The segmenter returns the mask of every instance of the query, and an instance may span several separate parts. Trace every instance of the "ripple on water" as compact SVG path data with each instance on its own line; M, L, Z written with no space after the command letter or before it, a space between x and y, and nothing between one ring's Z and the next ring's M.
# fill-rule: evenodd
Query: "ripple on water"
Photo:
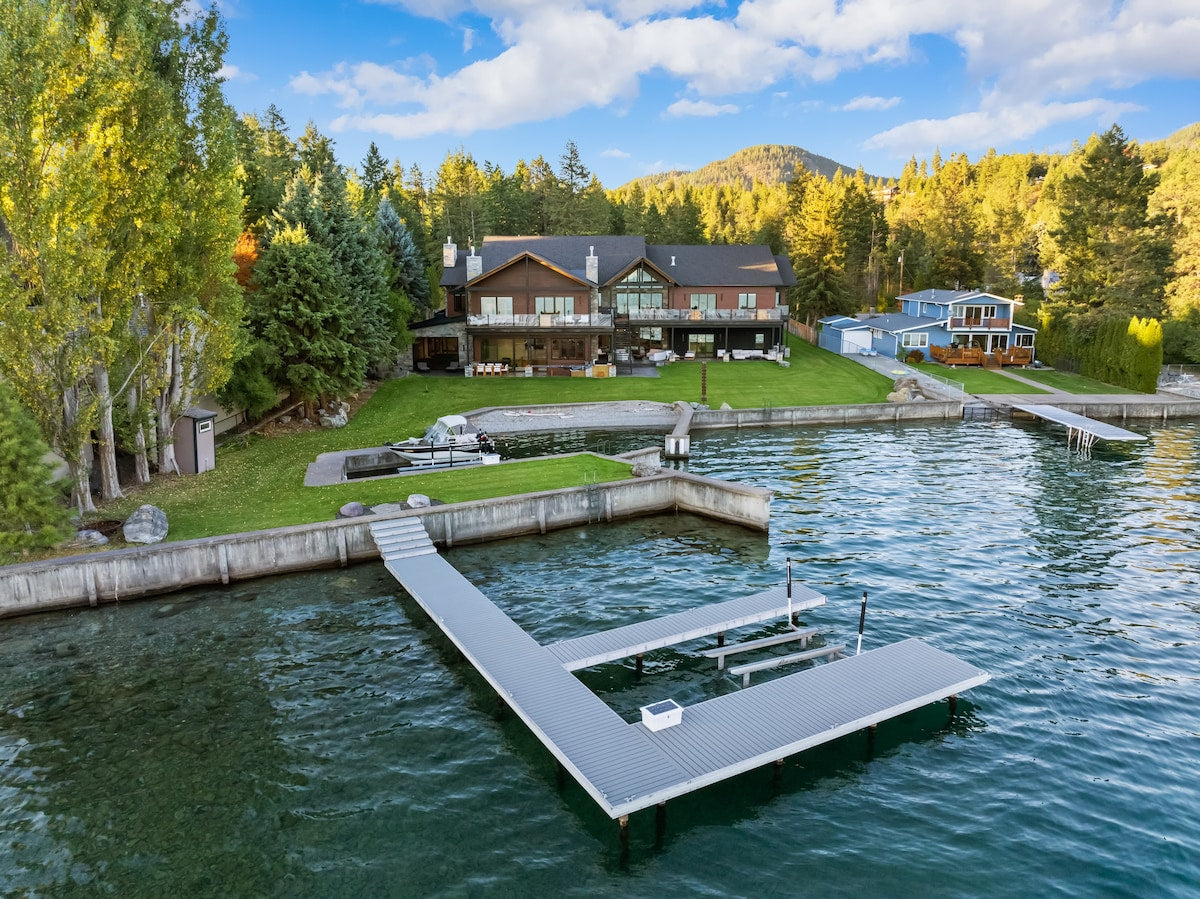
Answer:
M635 816L629 855L623 858L613 826L575 784L558 790L551 757L379 565L372 565L9 622L0 631L0 892L155 894L493 894L946 895L1189 895L1200 878L1200 775L1196 771L1200 553L1192 525L1200 516L1200 436L1194 424L1154 429L1146 444L1095 448L1089 459L1065 451L1062 435L1045 426L914 424L905 426L732 432L699 436L686 468L773 489L771 532L765 535L684 515L656 517L452 550L449 559L540 641L551 641L778 584L790 556L798 580L826 592L830 604L804 614L826 642L855 642L860 593L870 594L865 647L919 635L993 672L993 681L961 698L954 721L938 705L796 756L779 770L754 771L670 803L668 830L656 846L652 814ZM688 703L738 687L683 646L651 655L640 679L630 663L601 666L579 675L624 717L667 694ZM661 435L606 435L606 452L660 444ZM589 437L552 437L555 451L589 447Z

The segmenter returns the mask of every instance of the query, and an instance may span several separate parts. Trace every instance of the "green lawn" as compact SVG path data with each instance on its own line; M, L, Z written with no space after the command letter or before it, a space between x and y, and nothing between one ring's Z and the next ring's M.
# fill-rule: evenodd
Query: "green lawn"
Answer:
M1023 384L998 372L972 367L960 367L952 368L937 363L925 362L913 366L924 372L964 384L965 392L971 394L1044 394L1049 392Z
M1079 375L1063 371L1034 369L1021 369L1019 374L1023 377L1062 391L1073 394L1138 394L1138 391L1112 385Z
M372 447L420 434L437 416L491 406L640 399L665 402L700 399L701 363L677 362L660 369L660 378L473 378L416 375L383 383L345 428L279 436L236 439L218 447L216 469L203 475L160 479L149 487L102 509L97 518L122 519L143 502L161 507L169 516L171 540L176 540L327 520L345 503L355 499L367 504L402 501L413 492L450 502L558 488L629 477L629 466L589 456L565 460L537 461L318 487L303 487L305 468L322 452ZM853 362L793 339L789 369L767 361L709 362L707 366L708 402L714 409L724 403L737 407L875 403L885 401L892 382Z

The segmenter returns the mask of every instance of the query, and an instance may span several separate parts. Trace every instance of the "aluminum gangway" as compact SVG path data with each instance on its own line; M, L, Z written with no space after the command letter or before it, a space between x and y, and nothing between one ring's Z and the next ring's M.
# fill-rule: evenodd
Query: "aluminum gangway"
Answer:
M1066 426L1068 430L1068 445L1076 444L1081 450L1088 449L1099 439L1114 441L1145 441L1146 436L1048 404L1014 404L1012 408L1041 419Z

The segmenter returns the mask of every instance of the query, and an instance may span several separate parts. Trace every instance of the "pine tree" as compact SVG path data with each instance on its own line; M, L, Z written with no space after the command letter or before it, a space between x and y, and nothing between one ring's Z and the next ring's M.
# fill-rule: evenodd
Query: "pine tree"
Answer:
M68 513L51 481L51 468L41 460L48 450L39 435L36 423L17 401L9 387L0 380L0 555L50 547L64 540L69 534Z
M254 280L257 290L250 295L249 322L260 342L269 376L307 404L356 389L362 384L368 357L353 341L351 300L342 286L342 276L328 249L310 241L302 226L288 226L277 231L256 267Z
M1077 313L1100 309L1122 315L1161 316L1170 251L1161 217L1148 214L1148 201L1158 177L1145 171L1142 156L1126 140L1123 131L1115 125L1103 135L1093 136L1081 152L1078 172L1066 175L1058 186L1055 199L1059 208L1059 226L1051 231L1059 249L1058 267L1063 279L1054 297Z

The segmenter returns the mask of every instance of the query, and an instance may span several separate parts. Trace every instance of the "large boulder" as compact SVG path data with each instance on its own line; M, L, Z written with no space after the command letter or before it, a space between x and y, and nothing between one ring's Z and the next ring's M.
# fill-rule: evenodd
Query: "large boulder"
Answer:
M337 514L337 518L353 518L362 516L367 513L367 509L360 501L352 501L343 505L339 510Z
M149 544L160 542L168 535L168 524L167 517L164 511L152 505L141 506L130 515L123 524L122 530L125 541L130 543Z
M330 407L319 412L319 422L322 427L329 428L338 428L345 427L348 421L349 404L342 402L337 402L330 405Z
M427 495L414 493L408 496L406 503L410 509L425 508L431 507L432 503L430 499Z

